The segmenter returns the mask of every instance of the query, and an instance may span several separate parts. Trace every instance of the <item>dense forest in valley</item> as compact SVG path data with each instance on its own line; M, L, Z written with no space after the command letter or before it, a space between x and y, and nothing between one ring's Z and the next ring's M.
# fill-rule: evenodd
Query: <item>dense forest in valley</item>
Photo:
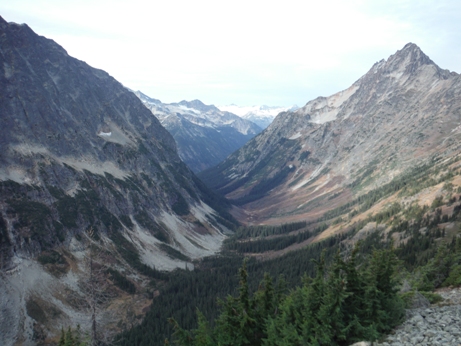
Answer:
M180 270L167 274L167 279L154 282L160 293L142 323L118 335L117 343L121 345L163 345L166 339L181 345L266 345L302 343L307 344L343 345L361 339L375 340L392 328L402 316L402 310L417 290L434 302L438 297L430 292L440 286L461 285L461 242L458 236L461 222L460 188L451 183L460 172L450 167L454 162L446 162L439 165L417 167L381 187L363 194L343 207L331 210L316 220L273 226L240 227L225 241L221 255L200 260L193 271ZM403 204L395 201L373 213L364 213L378 202L390 196L406 197L438 184L443 184L444 194L434 199L430 206L421 206L416 203ZM315 240L323 231L336 225L342 229L335 235L319 241ZM268 253L276 253L305 241L305 245L300 249L273 256L263 257ZM385 287L378 284L381 269L386 276L386 281L393 284ZM412 288L404 294L397 293L404 281ZM359 236L361 230L373 223L375 228ZM323 306L310 306L321 297ZM361 189L359 182L351 184L352 189ZM362 287L361 293L356 292L358 281ZM318 322L328 317L328 324ZM301 325L298 318L309 321ZM366 214L356 221L355 215ZM447 224L453 225L448 232Z
M245 263L244 270L247 276L244 281L249 295L254 292L249 302L260 330L249 329L248 333L257 333L259 342L252 340L249 344L243 339L241 345L263 344L262 340L270 334L277 338L288 337L287 331L280 332L283 323L299 323L285 317L274 317L274 311L289 311L304 318L311 307L300 305L297 301L296 306L303 307L306 311L292 311L287 302L323 292L327 296L338 296L324 287L339 287L332 284L338 280L349 282L347 275L357 275L359 280L376 283L369 276L377 273L376 265L385 263L383 256L389 263L386 282L392 282L383 295L392 301L392 310L384 301L379 304L382 314L395 314L392 319L386 321L370 321L368 326L361 325L357 331L344 334L345 339L341 339L339 331L315 331L329 334L324 344L342 344L365 337L375 339L393 327L401 313L401 300L410 299L413 291L418 290L430 298L435 299L429 292L442 285L461 285L461 241L452 240L438 247L429 246L431 256L420 256L423 245L415 246L415 244L434 244L435 234L429 233L417 241L390 250L391 242L382 242L380 237L369 236L354 250L346 249L342 242L348 235L329 238L322 242L315 243L303 249L272 260L260 261L250 258ZM231 323L229 319L242 319L234 305L241 306L242 268L237 276L243 257L229 254L206 259L195 271L177 271L171 274L168 283L162 288L159 296L141 324L117 336L120 345L162 345L165 338L178 341L180 345L210 345L218 341L225 345L216 335L221 335L224 321ZM270 301L271 309L261 311L261 297L268 293L264 287L274 287L274 301ZM398 283L411 276L412 291L403 296L396 295ZM379 291L381 288L367 286L361 298L365 306L372 303L368 294ZM343 328L350 327L352 316L347 320L335 321ZM337 315L342 316L348 309L347 302L337 302L345 310ZM201 344L198 338L206 332L207 343ZM314 292L315 285L311 287L316 281L322 291ZM355 288L347 286L341 287L346 293ZM324 306L322 312L329 311L333 306ZM228 316L230 309L237 312L235 316ZM338 256L340 252L350 254L344 257ZM174 323L167 323L168 315ZM362 320L363 315L356 315L357 319ZM321 317L309 316L314 320ZM396 267L399 274L394 276ZM237 328L231 333L239 333ZM415 265L415 256L419 264Z

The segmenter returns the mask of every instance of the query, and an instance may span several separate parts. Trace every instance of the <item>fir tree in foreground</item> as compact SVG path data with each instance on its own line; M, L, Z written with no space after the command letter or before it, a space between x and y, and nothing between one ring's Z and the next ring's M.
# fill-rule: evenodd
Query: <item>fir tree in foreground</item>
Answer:
M313 279L305 278L303 286L297 288L286 295L282 293L283 284L274 289L272 279L266 274L260 287L254 295L250 294L248 287L246 264L239 270L240 280L239 293L238 297L229 296L221 303L222 307L220 315L211 327L202 314L198 311L198 328L191 331L183 330L175 320L171 320L175 328L175 340L177 345L186 346L203 346L222 345L242 346L319 345L347 345L354 342L364 340L374 341L397 325L404 318L404 305L397 293L394 277L397 264L397 259L392 250L382 250L374 252L368 263L359 266L356 262L357 247L348 260L343 260L338 254L330 267L326 268L323 257L316 265L317 273Z

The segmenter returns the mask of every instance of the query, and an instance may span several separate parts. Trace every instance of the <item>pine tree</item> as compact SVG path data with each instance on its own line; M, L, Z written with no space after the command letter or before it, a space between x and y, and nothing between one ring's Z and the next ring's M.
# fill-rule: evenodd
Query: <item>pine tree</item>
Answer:
M370 301L368 294L371 288L364 271L365 266L362 266L360 271L356 260L359 250L359 243L354 248L348 261L344 262L343 267L346 276L345 279L347 283L346 290L349 296L345 299L344 312L345 323L347 326L347 340L350 342L357 342L363 340L368 340L372 341L378 338L378 334L374 326L374 317L370 309Z
M387 250L374 250L368 269L365 274L368 282L366 298L368 306L367 312L368 316L372 316L373 322L376 326L377 333L387 333L404 318L404 307L403 302L397 293L395 277L395 271L398 261L393 251L389 249Z
M65 336L65 341L64 346L74 346L75 344L74 339L71 328L69 326Z
M245 259L242 267L239 271L240 280L239 287L239 296L235 298L229 295L223 303L223 310L217 321L217 340L222 346L229 345L241 346L248 345L254 345L255 339L256 321L254 315L254 300L250 298L248 283L247 263Z
M321 306L317 313L317 319L321 324L316 334L316 339L321 345L333 344L347 340L347 323L344 318L345 310L345 302L350 293L346 292L346 283L344 270L344 263L341 259L339 253L338 253L333 264L330 268L328 276L323 294Z
M63 326L61 329L61 336L59 341L58 346L64 346L65 344L66 339L66 335Z

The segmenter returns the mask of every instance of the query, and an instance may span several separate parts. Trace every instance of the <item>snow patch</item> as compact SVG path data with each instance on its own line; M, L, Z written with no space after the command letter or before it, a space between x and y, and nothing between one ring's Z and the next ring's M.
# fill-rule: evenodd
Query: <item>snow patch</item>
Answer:
M109 137L112 135L112 132L104 132L100 131L98 134L98 136Z
M189 107L183 105L179 105L178 109L179 107L182 110L189 111L187 112L192 112L196 114L201 114L203 113L199 110L193 108L189 108Z

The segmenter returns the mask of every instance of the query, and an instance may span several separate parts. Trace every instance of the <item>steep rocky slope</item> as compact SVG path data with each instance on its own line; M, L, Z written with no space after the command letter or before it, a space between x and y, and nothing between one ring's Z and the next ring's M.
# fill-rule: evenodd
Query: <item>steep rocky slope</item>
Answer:
M163 126L171 133L176 142L179 156L195 173L211 167L221 162L229 155L241 147L249 140L262 131L260 127L253 123L227 111L221 111L214 106L203 104L200 100L189 101L182 101L178 103L165 104L158 100L149 97L138 91L135 93L160 121Z
M461 288L456 288L452 289L445 289L437 291L445 299L440 304L407 310L407 320L382 342L373 344L380 346L390 346L409 345L413 346L418 345L424 346L439 345L457 345L461 344L461 333L459 330L461 308ZM365 342L361 346L368 346L372 343Z
M316 218L327 210L343 205L354 197L386 183L415 165L430 163L433 158L446 159L459 153L461 121L461 77L456 73L442 70L414 44L410 43L390 57L375 64L370 71L347 89L328 97L320 97L309 102L297 111L281 113L268 128L218 166L202 173L200 177L212 187L244 206L246 214L238 214L241 219L250 222L278 223L299 219Z
M124 295L114 286L115 282L123 283L122 287L137 287L140 307L149 300L147 284L158 271L190 266L190 260L215 253L220 247L225 231L233 224L222 217L210 204L221 210L214 195L200 182L179 158L173 138L137 97L106 73L69 56L64 49L53 41L37 35L26 25L8 23L0 17L0 111L1 119L0 140L0 289L1 295L0 344L22 343L27 344L42 342L58 335L61 327L83 322L76 317L88 321L73 298L85 296L81 283L88 271L86 258L95 251L94 261L103 272L102 281L110 286L112 308L122 320L129 310L122 302Z

